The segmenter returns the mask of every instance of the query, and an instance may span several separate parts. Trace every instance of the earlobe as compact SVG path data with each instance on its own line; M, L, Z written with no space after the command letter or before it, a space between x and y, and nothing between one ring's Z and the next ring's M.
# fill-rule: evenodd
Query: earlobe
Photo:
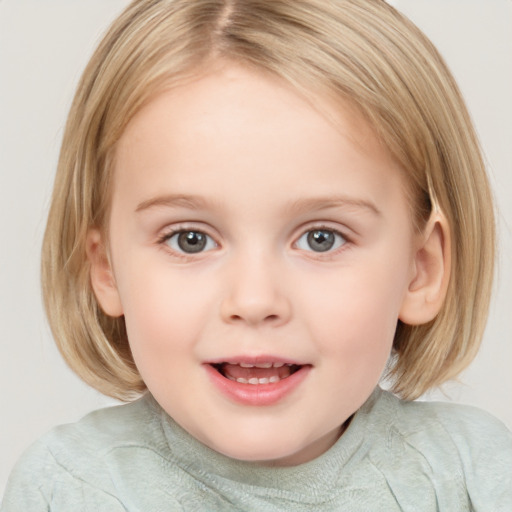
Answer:
M433 320L440 311L446 295L451 271L451 242L449 226L445 217L439 212L433 212L422 234L414 255L412 276L399 314L399 319L406 324L413 325L420 325Z
M124 314L118 291L112 271L111 265L108 257L101 233L98 229L90 229L87 236L86 247L87 258L90 264L90 278L92 287L98 303L105 314L112 317L118 317Z

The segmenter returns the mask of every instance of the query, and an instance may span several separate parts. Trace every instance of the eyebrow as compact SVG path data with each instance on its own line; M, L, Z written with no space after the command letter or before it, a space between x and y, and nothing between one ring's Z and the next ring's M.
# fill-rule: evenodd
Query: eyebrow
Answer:
M291 212L295 214L307 211L316 211L334 208L340 208L345 207L366 210L377 216L383 215L376 205L371 201L360 198L356 198L348 196L341 195L339 196L334 196L314 198L309 198L299 199L293 202L290 207Z
M216 204L200 196L181 194L166 194L168 195L157 196L139 203L135 211L138 212L144 211L156 207L181 207L189 209L205 209Z
M368 200L340 195L342 196L335 196L312 198L303 198L293 201L288 209L293 214L299 214L304 212L317 211L333 208L346 207L366 210L375 215L382 216L381 212L374 203ZM205 198L201 196L182 194L165 194L167 195L157 196L144 201L138 204L135 211L139 212L158 207L180 207L190 209L208 209L213 207L217 207L217 202Z

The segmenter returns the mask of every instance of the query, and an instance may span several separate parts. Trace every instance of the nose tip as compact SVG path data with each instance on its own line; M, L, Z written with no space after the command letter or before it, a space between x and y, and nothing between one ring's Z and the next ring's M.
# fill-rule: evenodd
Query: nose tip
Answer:
M273 279L268 268L263 270L260 265L259 270L246 267L242 273L234 276L233 282L226 294L221 305L221 316L225 322L244 324L255 327L261 325L276 326L284 324L289 320L291 313L291 305L286 293L284 284L281 279Z

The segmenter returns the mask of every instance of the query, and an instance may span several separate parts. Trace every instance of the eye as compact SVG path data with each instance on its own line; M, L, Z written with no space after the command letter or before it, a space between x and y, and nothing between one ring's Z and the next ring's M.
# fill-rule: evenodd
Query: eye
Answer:
M346 240L339 232L329 229L316 229L308 231L301 236L297 242L297 247L302 250L318 252L327 252L338 248L345 244Z
M200 231L188 230L181 230L170 235L165 242L170 248L178 252L193 254L211 250L217 246L214 240L208 235Z

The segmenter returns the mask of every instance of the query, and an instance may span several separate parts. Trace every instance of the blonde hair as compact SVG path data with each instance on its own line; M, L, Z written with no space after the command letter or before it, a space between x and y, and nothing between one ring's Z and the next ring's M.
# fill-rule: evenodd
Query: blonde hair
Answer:
M145 389L131 355L123 318L110 318L100 310L90 284L85 246L86 234L91 227L105 227L108 220L110 182L116 144L133 115L159 91L190 79L205 64L221 57L275 74L305 93L322 90L355 105L368 120L405 171L414 194L415 219L421 224L435 207L444 213L451 230L453 267L443 309L432 322L417 327L398 323L394 344L393 374L395 392L409 400L457 375L474 358L483 333L488 311L494 260L494 221L491 197L478 142L460 92L438 52L416 26L382 0L134 0L114 22L88 64L78 88L66 127L43 247L42 280L46 310L55 339L67 363L85 381L104 393L127 401Z

